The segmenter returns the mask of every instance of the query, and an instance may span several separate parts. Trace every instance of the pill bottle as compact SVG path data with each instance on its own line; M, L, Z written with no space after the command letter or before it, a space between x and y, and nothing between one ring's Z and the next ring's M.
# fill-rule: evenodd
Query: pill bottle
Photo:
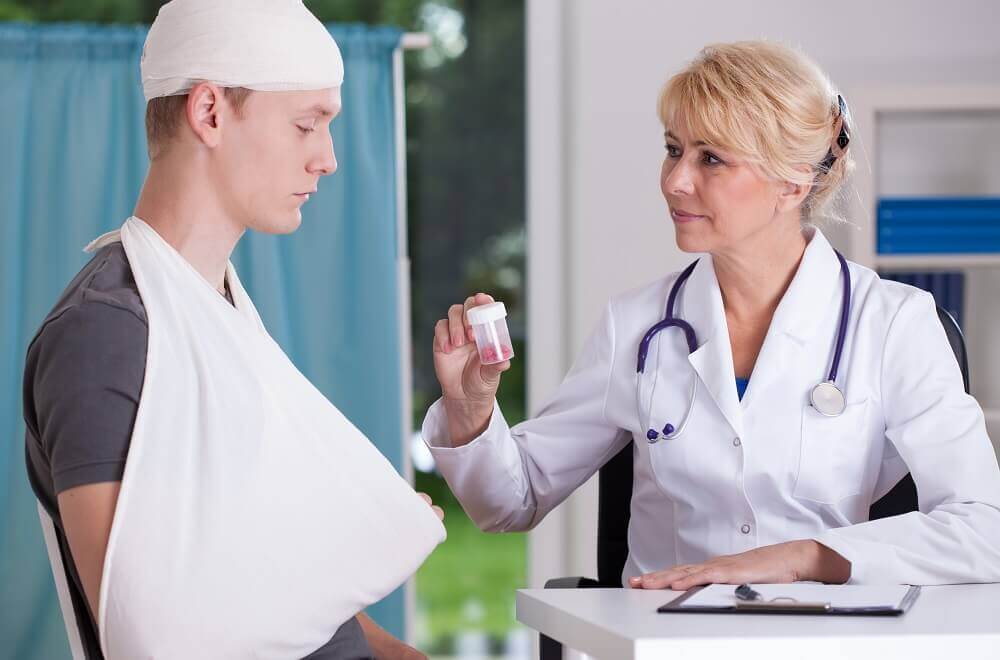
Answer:
M501 301L469 308L467 314L469 322L473 329L481 363L486 364L493 364L503 362L512 358L514 354L506 320L507 315L505 306Z

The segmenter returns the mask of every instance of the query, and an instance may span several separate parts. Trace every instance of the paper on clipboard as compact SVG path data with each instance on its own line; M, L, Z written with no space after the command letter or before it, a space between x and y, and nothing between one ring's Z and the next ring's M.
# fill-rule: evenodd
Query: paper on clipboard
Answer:
M793 583L791 584L752 584L753 589L761 594L762 600L769 601L776 599L792 598L801 602L828 602L833 609L878 608L899 609L910 588L908 585L833 585L810 583ZM734 585L720 585L708 585L683 602L686 607L710 607L714 608L735 607L738 601L734 593Z
M656 610L662 613L688 612L693 613L752 613L898 616L907 611L919 594L920 588L906 585L829 585L817 583L794 583L790 584L755 584L751 587L760 597L751 601L741 600L736 597L734 585L711 585L690 590Z

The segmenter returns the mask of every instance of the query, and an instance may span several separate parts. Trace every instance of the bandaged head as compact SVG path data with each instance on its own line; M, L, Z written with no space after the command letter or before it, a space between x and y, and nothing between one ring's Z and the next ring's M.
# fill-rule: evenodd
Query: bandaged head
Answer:
M260 91L313 90L340 87L343 81L344 69L339 48L325 27L299 0L172 0L161 8L148 33L141 60L141 74L145 99L184 94L202 80L225 87L240 87Z

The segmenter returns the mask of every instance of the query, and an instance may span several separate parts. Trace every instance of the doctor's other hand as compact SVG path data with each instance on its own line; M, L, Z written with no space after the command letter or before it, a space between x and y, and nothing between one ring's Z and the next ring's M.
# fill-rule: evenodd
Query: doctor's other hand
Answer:
M442 522L444 518L444 513L442 508L433 504L432 499L428 494L421 492L416 493L430 506L433 511Z
M697 586L710 584L785 583L800 581L814 581L830 583L844 583L851 577L851 563L831 549L815 541L809 540L799 540L762 547L734 555L721 556L699 564L678 565L668 569L630 578L628 583L631 588L686 590Z
M495 302L491 295L478 293L465 300L463 304L452 305L448 311L448 318L439 320L435 326L433 352L435 372L442 389L442 396L447 416L451 444L455 447L466 444L483 433L489 424L502 372L510 368L509 360L497 364L483 365L480 361L473 332L466 314L471 307Z

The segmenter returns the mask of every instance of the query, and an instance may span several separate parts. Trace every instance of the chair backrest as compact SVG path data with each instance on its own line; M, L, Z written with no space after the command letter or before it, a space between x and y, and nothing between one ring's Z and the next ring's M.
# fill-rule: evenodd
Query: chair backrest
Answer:
M965 344L963 332L951 314L946 310L938 305L937 310L938 317L944 329L949 342L959 364L963 379L964 388L966 393L970 393L970 387L968 357Z
M56 530L53 522L47 511L38 503L38 512L48 555L53 574L56 590L73 660L85 660L86 656L82 639L79 628L77 613L69 587L61 550Z
M604 586L620 587L622 573L628 554L628 530L633 480L633 461L634 443L629 443L626 447L608 461L599 471L598 537L597 548L598 581ZM911 476L907 474L891 491L871 506L870 516L872 520L917 510L918 504L916 488ZM963 334L955 320L946 310L938 306L937 313L961 369L965 391L969 393L969 380L968 359Z

